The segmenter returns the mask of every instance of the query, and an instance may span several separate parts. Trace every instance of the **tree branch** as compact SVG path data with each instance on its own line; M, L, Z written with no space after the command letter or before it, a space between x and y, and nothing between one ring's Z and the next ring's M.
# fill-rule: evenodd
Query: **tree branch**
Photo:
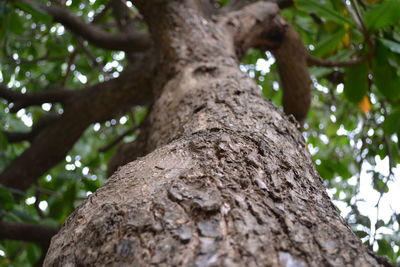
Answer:
M6 239L24 241L38 243L42 245L47 247L50 243L51 238L58 232L58 228L20 222L10 222L0 221L0 239Z
M61 81L62 86L65 86L67 82L69 76L71 72L71 66L73 65L76 58L78 54L78 51L75 47L74 49L71 54L70 54L67 62L67 66L65 74L63 75L62 82Z
M204 17L209 18L213 15L217 14L218 13L218 9L211 3L211 0L191 0L187 1L188 6L199 11Z
M0 175L0 184L23 191L27 189L41 176L58 163L63 160L68 152L83 133L85 129L95 122L104 120L111 117L119 111L131 106L149 103L152 99L151 92L151 78L153 65L150 59L146 58L139 62L135 69L126 72L118 78L94 85L81 90L64 106L64 112L61 117L45 128L35 137L30 147L23 152L20 156L10 163ZM140 62L146 62L146 64L140 64Z
M50 113L43 116L39 119L37 123L34 124L32 130L28 132L13 132L5 131L3 132L4 134L7 138L10 143L14 143L23 141L27 141L32 142L35 137L45 128L55 121L56 119L61 118L59 114Z
M260 1L258 0L232 0L231 2L222 9L222 13L225 13L235 11L241 9L246 6L255 2ZM293 6L293 0L262 0L263 2L267 2L277 4L281 10L282 9L287 8Z
M284 109L287 114L291 114L302 124L306 117L311 101L311 82L308 71L306 57L308 53L298 35L292 27L278 14L279 9L276 4L265 2L257 2L246 6L239 10L224 15L222 21L233 31L233 36L235 43L236 52L239 60L249 48L257 48L263 51L268 50L272 52L276 59L280 78L283 89L283 103Z
M102 153L106 152L122 141L124 138L126 136L135 132L139 127L138 125L137 125L127 130L117 137L111 142L105 146L99 149L99 152Z
M0 97L14 104L10 111L14 113L18 111L23 108L34 105L40 105L44 103L56 103L54 102L64 103L72 96L77 92L68 90L60 89L49 90L23 94L19 92L9 89L5 84L0 84Z
M97 22L101 21L101 19L105 16L109 9L111 5L110 6L110 2L108 2L105 6L99 13L95 14L92 21L91 22L92 24L96 24Z
M345 67L357 65L368 61L372 59L375 53L375 48L376 46L374 40L371 39L367 40L367 41L370 47L368 53L364 56L360 58L353 59L346 61L331 61L314 57L308 53L307 56L307 63L310 65L328 67Z
M83 52L88 58L91 64L101 72L105 73L104 69L104 66L101 66L101 64L97 62L95 57L91 52L86 46L81 38L77 37L76 40L77 40L77 44L78 48L82 50Z
M293 115L302 126L304 122L311 104L311 80L307 65L307 59L306 57L308 53L300 37L291 25L288 24L285 32L282 37L282 41L278 48L270 50L276 59L279 74L283 91L283 105L285 113Z
M51 58L50 53L47 52L44 56L38 58L32 59L21 58L15 59L10 55L8 54L6 54L7 51L5 51L5 56L6 58L15 64L19 64L17 65L24 64L36 64L43 61L64 61L65 58L60 56L61 57L52 57Z
M246 6L239 10L228 13L220 17L220 23L226 25L230 31L234 40L236 53L239 59L242 58L247 50L255 47L265 49L272 47L277 44L272 33L276 31L284 32L284 25L280 25L278 13L279 13L279 9L277 5L270 3L262 2L258 2L247 6Z
M78 17L74 15L67 10L61 7L51 5L51 6L44 5L31 0L7 0L11 2L21 2L43 10L54 17L54 20L62 24L73 33L89 41L94 45L105 49L116 50L120 50L132 52L138 52L148 50L152 42L150 36L147 34L131 33L127 34L119 33L114 34L102 31L99 28L92 24L87 24Z
M128 11L128 7L120 0L111 0L110 2L111 10L112 8L112 13L117 23L119 29L122 30L123 30L126 25L127 25L130 19Z
M375 52L376 46L375 42L371 37L368 32L366 28L358 7L357 2L351 0L354 10L349 6L347 6L348 11L352 15L358 26L360 30L363 34L367 44L369 45L369 49L367 54L363 57L350 60L346 61L337 62L316 58L308 54L307 59L309 65L314 65L328 67L344 67L356 65L366 62L373 58Z

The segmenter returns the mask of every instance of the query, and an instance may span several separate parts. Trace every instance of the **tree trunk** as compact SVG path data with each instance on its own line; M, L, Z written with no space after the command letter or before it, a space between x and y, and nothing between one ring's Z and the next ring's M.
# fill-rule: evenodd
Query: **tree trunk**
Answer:
M71 216L53 239L45 261L45 266L259 266L378 266L378 261L361 243L345 223L327 195L321 179L315 169L302 137L294 122L263 97L254 81L238 69L238 58L248 47L257 45L247 43L263 33L257 30L258 25L280 25L277 5L265 3L254 4L224 16L211 16L205 7L198 8L199 1L143 1L135 1L148 23L156 46L155 54L157 59L154 84L156 101L149 116L149 127L143 143L149 154L118 169L109 179L106 185L90 196Z

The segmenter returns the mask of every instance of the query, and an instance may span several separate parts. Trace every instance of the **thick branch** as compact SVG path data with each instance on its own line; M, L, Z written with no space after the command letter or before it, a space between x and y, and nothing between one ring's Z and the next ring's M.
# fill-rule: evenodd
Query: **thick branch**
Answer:
M311 101L311 83L308 71L306 58L308 54L301 40L295 31L278 13L279 9L275 4L262 2L258 2L246 6L240 10L226 14L223 19L225 24L232 27L235 44L236 52L240 59L250 47L257 48L263 50L270 50L276 58L283 91L283 104L285 112L294 116L298 122L303 123L306 117Z
M285 113L293 115L301 125L303 124L311 104L311 82L308 70L306 56L308 54L299 36L292 26L288 25L280 45L277 49L273 49L272 52L276 59L279 74L283 90L283 105Z
M61 116L57 114L50 114L52 113L42 116L38 121L38 122L34 124L31 131L27 132L13 132L5 131L3 132L7 138L10 143L14 143L23 141L27 141L32 142L35 137L44 129L51 124L57 119Z
M222 11L223 13L230 12L241 9L247 5L251 4L260 0L232 0L228 5L224 7ZM266 2L273 3L278 5L280 9L287 8L293 6L293 0L264 0L264 2Z
M132 33L127 34L118 33L114 34L102 31L99 28L92 24L87 24L78 17L72 14L66 9L56 6L49 6L40 4L31 0L7 0L13 2L22 2L45 11L49 14L53 16L56 21L62 24L72 32L77 35L78 35L92 43L94 45L103 48L113 50L122 50L132 52L138 52L147 50L151 45L151 40L150 36L146 34Z
M8 142L13 143L24 141L30 141L33 139L33 135L32 131L26 132L17 132L3 131L3 133L6 137L8 141Z
M0 221L0 239L6 239L24 241L38 243L42 245L48 246L52 237L58 232L58 229L54 227L43 226L35 224L24 223L20 222L8 222Z
M211 0L188 0L187 3L188 7L198 10L204 17L209 18L213 15L217 14L218 13L218 9L214 6Z
M307 59L309 65L312 65L328 67L344 67L356 65L369 61L374 55L376 46L375 42L371 37L366 29L360 13L356 2L352 1L352 5L355 7L354 11L350 6L346 6L351 15L352 14L354 20L358 25L359 29L363 34L366 41L369 47L368 53L364 56L360 58L353 59L346 61L341 61L337 62L316 58L308 54Z
M151 87L149 80L151 73L151 64L139 67L122 75L118 78L83 89L65 106L65 111L60 118L43 130L33 141L30 147L26 150L5 169L0 175L0 183L6 186L21 190L25 190L42 175L55 165L65 158L66 155L88 126L95 122L104 120L111 117L117 112L130 106L148 103L151 99ZM148 58L145 62L149 62Z
M112 13L117 23L120 30L123 30L126 25L129 21L130 17L129 16L129 11L126 5L120 0L111 0L110 3L110 5L112 9Z
M372 39L368 41L368 43L370 47L368 53L364 56L360 58L353 59L346 61L331 61L314 57L312 55L308 54L307 55L307 61L309 65L321 66L326 67L345 67L357 65L368 61L373 58L373 57L375 53L375 43Z
M221 17L221 23L227 25L231 32L235 45L236 54L239 59L243 56L248 49L254 47L266 49L274 46L276 42L272 33L276 31L284 32L283 27L280 27L278 14L279 10L278 6L272 3L258 2L253 4L245 6L245 7L238 11L234 11Z
M282 9L292 7L294 3L293 0L270 0L268 1L276 4L280 7L278 8Z
M0 97L10 102L13 102L13 107L9 110L12 112L16 112L23 108L34 105L40 105L44 103L54 103L56 102L63 103L76 92L72 91L60 89L42 91L38 91L40 92L22 94L22 93L12 90L8 89L4 84L0 84Z

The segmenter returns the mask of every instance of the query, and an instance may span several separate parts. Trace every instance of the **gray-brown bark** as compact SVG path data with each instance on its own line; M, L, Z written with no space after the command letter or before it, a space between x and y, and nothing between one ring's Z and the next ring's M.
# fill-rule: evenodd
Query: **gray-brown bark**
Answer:
M34 242L46 247L50 244L50 240L52 236L53 236L57 233L58 229L54 227L43 226L41 225L33 224L18 222L10 222L0 221L0 239L20 240L23 241Z
M135 2L149 23L157 50L158 75L153 85L157 98L149 118L148 139L140 140L149 154L122 167L110 177L106 185L90 196L71 216L53 240L45 261L45 266L147 266L151 265L172 266L379 266L378 262L361 243L344 222L331 202L306 150L301 134L283 113L262 97L256 83L238 69L235 27L220 22L227 20L216 18L206 19L193 9L187 8L186 1L152 1L144 0ZM275 21L277 6L259 2L256 6L258 19L267 24Z

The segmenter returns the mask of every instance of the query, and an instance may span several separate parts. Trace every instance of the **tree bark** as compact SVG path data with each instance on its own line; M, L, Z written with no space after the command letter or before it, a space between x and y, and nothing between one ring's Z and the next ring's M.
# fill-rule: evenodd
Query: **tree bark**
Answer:
M264 33L258 31L246 36L238 28L240 16L208 18L189 1L134 1L149 25L155 46L157 64L153 86L157 98L150 115L146 138L141 146L149 154L118 169L109 179L106 185L90 196L71 216L53 239L45 261L45 266L147 266L151 265L170 266L379 266L378 259L365 248L343 220L327 195L321 179L315 169L294 119L289 118L262 96L256 83L238 69L238 45L247 42L238 42L237 38L257 38ZM246 23L273 25L278 22L278 6L268 3L257 3L244 9L249 19Z

